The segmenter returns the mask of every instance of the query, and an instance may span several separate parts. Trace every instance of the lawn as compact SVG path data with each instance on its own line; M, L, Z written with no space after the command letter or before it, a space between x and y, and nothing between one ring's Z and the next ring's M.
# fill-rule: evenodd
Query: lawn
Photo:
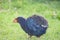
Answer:
M13 19L19 16L26 18L27 18L35 14L38 15L40 15L47 19L49 26L47 30L46 34L42 35L40 38L40 40L60 40L60 20L58 18L54 18L53 20L52 16L55 11L58 17L59 16L60 18L60 1L41 1L37 0L39 1L33 0L34 1L30 0L12 0L9 4L8 0L4 0L6 1L1 1L0 4L0 40L27 40L28 36L22 29L18 23L13 23ZM37 37L34 36L30 39L33 40L37 40Z

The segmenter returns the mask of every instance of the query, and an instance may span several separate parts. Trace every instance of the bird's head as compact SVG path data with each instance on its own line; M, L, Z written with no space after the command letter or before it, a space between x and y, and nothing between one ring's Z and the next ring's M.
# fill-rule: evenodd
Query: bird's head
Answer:
M24 21L26 20L22 17L18 17L14 19L13 22L15 23L19 23Z

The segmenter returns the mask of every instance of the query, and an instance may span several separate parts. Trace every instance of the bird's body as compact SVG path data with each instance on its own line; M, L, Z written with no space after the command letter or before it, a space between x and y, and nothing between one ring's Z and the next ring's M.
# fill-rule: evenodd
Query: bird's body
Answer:
M27 19L27 26L28 24L27 28L28 27L30 31L30 35L36 36L39 37L44 34L45 34L46 30L48 25L47 22L43 17L34 15L34 16L31 17ZM43 25L45 26L42 26Z
M24 17L19 17L17 18L18 20L19 25L20 24L22 28L28 35L33 36L39 37L47 32L46 31L46 30L48 26L48 22L42 17L40 16L34 15L26 19L22 18Z

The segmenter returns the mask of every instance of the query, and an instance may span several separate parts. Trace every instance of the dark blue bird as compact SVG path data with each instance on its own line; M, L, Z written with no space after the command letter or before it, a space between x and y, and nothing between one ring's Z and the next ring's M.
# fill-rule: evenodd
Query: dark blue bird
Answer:
M36 15L34 15L30 17L26 19L25 19L22 17L17 17L14 21L14 22L18 22L21 26L24 31L31 37L34 36L39 37L44 34L45 34L48 27L48 22L47 21L44 17Z

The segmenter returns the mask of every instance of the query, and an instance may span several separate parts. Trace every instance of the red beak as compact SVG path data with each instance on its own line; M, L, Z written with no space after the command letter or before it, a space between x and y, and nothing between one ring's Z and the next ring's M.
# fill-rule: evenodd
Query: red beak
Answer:
M12 21L15 23L17 23L17 18L16 18Z

